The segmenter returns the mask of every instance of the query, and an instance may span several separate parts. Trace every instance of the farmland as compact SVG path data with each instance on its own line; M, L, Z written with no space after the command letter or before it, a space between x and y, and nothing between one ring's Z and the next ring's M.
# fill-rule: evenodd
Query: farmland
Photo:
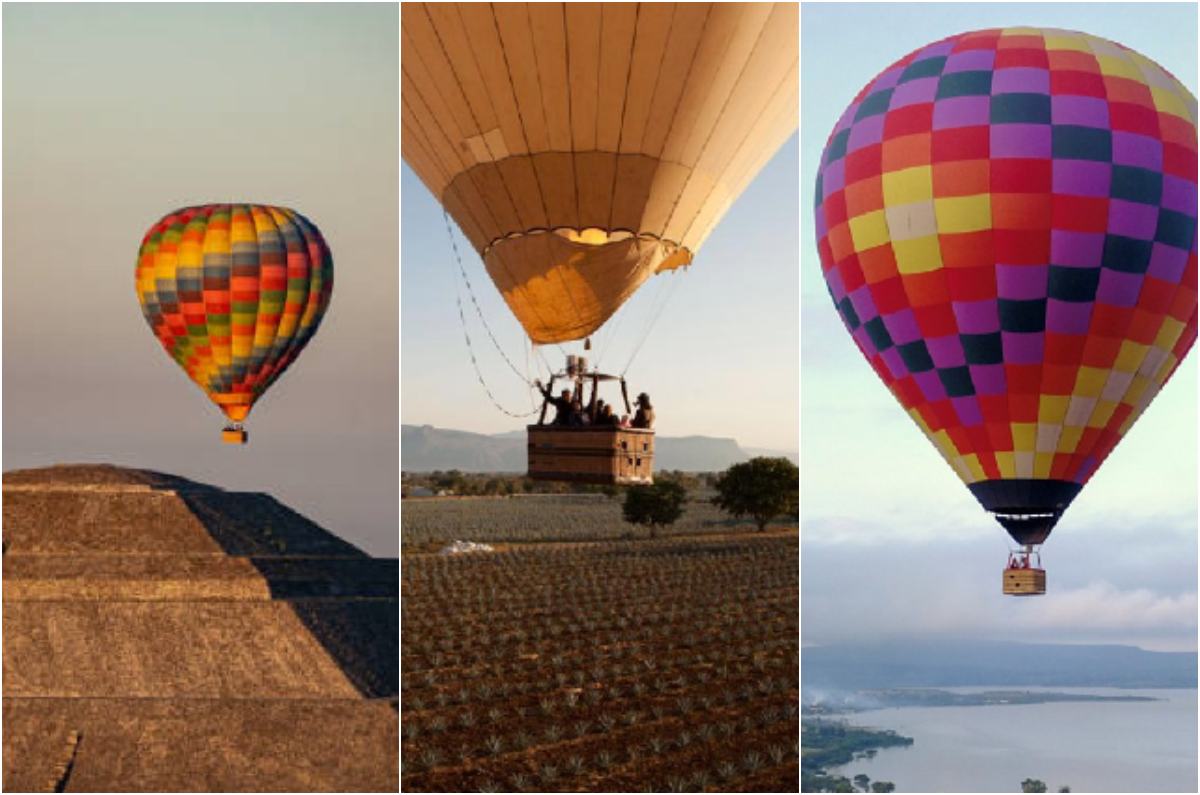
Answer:
M704 503L692 503L672 534L651 540L620 522L620 501L597 497L549 497L506 500L406 500L403 511L401 693L402 789L414 791L797 791L799 774L797 539L795 529L782 525L757 534L751 525L732 524ZM427 550L432 543L452 538L499 542L498 552L443 556ZM497 513L500 504L516 505L508 514Z
M647 535L646 531L622 522L621 498L610 498L599 494L549 495L448 499L412 499L404 501L402 513L402 539L407 549L429 549L459 538L482 542L512 542L531 543L633 539ZM687 504L683 517L674 525L661 531L662 535L724 534L754 530L753 522L734 520L711 505L707 498L693 497ZM796 525L795 518L779 520L779 526Z

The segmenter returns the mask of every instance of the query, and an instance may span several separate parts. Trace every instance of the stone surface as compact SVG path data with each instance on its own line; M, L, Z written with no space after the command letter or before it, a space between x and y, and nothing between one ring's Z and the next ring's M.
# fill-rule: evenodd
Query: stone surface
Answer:
M398 787L398 567L396 559L374 559L263 494L233 493L159 473L93 464L4 473L3 783L5 791L396 791Z

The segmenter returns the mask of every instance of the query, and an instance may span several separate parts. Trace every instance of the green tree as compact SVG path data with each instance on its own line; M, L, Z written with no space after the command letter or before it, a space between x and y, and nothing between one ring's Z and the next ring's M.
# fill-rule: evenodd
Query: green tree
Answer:
M895 788L895 784L889 781L876 781L871 784L871 791L877 793L887 793L894 792Z
M1021 782L1022 793L1043 793L1047 792L1047 786L1043 781L1031 778L1027 778Z
M853 776L853 781L856 787L867 793L870 780L868 776L860 773Z
M1063 786L1057 791L1060 793L1070 793L1071 791L1070 787L1068 786Z
M799 472L797 467L786 458L757 457L729 468L716 480L715 487L719 495L712 500L715 505L736 517L749 516L754 520L760 532L764 530L768 522L777 516L798 511Z
M623 506L623 519L630 523L648 526L651 537L656 536L658 528L672 524L682 515L684 502L686 498L686 489L680 484L670 480L660 480L651 485L633 486L627 489Z

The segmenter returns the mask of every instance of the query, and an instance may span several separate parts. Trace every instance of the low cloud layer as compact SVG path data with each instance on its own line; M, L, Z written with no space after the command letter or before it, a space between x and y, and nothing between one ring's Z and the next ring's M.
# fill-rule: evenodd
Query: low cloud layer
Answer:
M1048 571L1047 596L1020 600L1001 594L1001 576L1009 543L1001 530L948 540L907 534L888 539L884 526L854 530L851 520L828 520L810 533L807 523L802 525L802 643L809 645L891 638L950 636L1052 643L1122 643L1160 650L1196 650L1197 642L1196 547L1194 517L1154 517L1143 526L1119 520L1052 537L1042 559Z

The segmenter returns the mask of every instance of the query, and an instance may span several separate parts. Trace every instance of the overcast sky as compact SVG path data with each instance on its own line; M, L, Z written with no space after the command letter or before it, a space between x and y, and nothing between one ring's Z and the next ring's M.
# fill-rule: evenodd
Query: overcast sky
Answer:
M398 8L387 4L136 4L5 4L3 14L3 469L63 462L102 461L157 469L233 489L265 491L373 554L398 554L398 369L397 362ZM219 442L223 416L165 353L142 318L132 280L141 236L161 215L183 205L227 201L279 204L297 209L318 225L333 251L336 276L331 306L318 333L294 365L256 405L249 419L250 444L240 449Z
M874 374L851 341L831 303L821 275L813 237L813 186L821 150L834 123L858 91L884 68L918 47L949 35L982 28L1027 25L1077 29L1116 40L1158 61L1196 93L1196 5L1032 4L902 4L807 4L802 9L802 279L802 634L806 645L894 634L946 633L1019 640L1132 642L1155 648L1196 649L1197 369L1194 352L1069 509L1044 548L1049 594L1042 599L1018 600L1001 596L1000 577L1009 537L982 509Z

